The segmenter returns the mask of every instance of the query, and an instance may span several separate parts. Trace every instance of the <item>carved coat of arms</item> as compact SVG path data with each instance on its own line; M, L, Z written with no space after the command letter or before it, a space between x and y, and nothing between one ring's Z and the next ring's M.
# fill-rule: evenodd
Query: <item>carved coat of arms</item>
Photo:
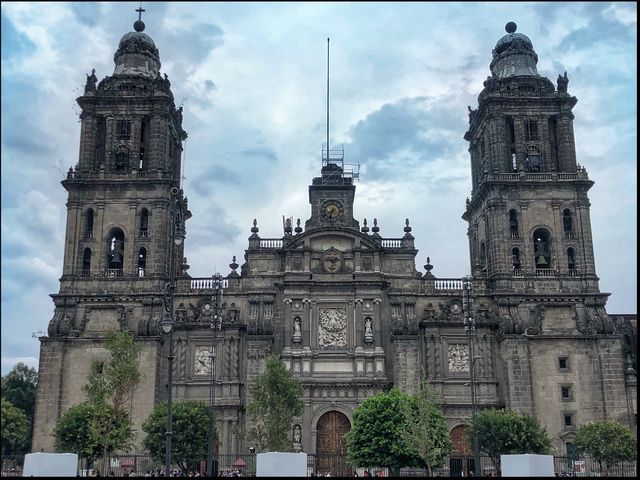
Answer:
M347 345L347 315L346 308L320 308L318 312L319 338L319 345L321 348L332 347L343 347Z

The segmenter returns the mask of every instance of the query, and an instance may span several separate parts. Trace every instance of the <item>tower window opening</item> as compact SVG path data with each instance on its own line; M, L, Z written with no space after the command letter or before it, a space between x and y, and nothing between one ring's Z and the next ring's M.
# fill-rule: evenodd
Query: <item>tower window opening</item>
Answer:
M117 139L122 140L126 140L130 139L131 135L131 120L116 120L116 135Z
M128 170L129 162L129 151L125 148L121 148L116 152L115 157L115 172L125 172Z
M139 236L145 238L148 236L148 215L149 217L148 211L145 207L141 210L140 217L140 221Z
M515 143L515 132L514 121L512 117L506 117L505 120L507 139L507 144L510 145L514 145Z
M96 134L95 153L95 159L94 168L99 169L103 164L105 160L106 132L106 120L104 116L99 116L97 120Z
M147 252L145 247L141 247L139 250L138 257L138 275L139 277L143 277L145 276L146 264Z
M534 262L536 269L541 270L551 269L550 238L549 232L546 229L540 228L533 233L534 253Z
M514 275L520 275L521 273L521 268L520 255L519 248L515 247L513 248L512 249L512 266Z
M572 217L571 210L569 209L564 209L563 214L563 227L565 235L565 237L569 238L573 238Z
M538 125L536 120L525 120L525 141L529 142L532 141L539 141L538 130Z
M486 250L485 243L481 241L480 248L480 256L479 261L480 259L480 265L484 271L486 268Z
M94 213L93 209L89 208L86 213L85 228L85 238L93 238L94 215Z
M140 133L140 142L139 157L138 168L142 170L145 168L145 152L147 137L147 121L143 118L141 122Z
M569 272L571 273L575 272L576 269L575 252L573 247L569 247L567 250L567 264Z
M124 261L124 234L121 229L116 228L111 231L107 241L107 254L108 276L122 276Z
M513 172L517 172L517 159L515 149L512 148L511 151L511 164Z
M526 163L528 171L532 173L537 173L542 171L542 164L541 159L540 152L539 148L535 146L532 146L527 149L527 156Z
M509 212L509 223L510 237L513 238L518 238L519 236L518 230L519 232L518 224L517 213L515 209L511 209Z
M90 276L91 262L91 257L92 253L90 248L86 248L84 249L82 265L81 276L86 277Z

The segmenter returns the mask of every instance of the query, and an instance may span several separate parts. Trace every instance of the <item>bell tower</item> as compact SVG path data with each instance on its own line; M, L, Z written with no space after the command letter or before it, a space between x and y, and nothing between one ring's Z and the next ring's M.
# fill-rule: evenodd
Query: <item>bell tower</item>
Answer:
M144 31L145 25L139 16L132 31L123 36L114 55L115 71L99 82L94 70L87 76L84 94L76 100L81 108L81 126L79 158L74 170L70 169L62 185L68 191L66 233L63 267L59 293L51 295L56 309L48 327L48 337L41 338L40 381L43 386L38 390L33 451L49 450L53 441L50 428L67 408L85 399L82 388L95 353L102 355L101 340L107 330L131 330L139 340L145 339L142 356L153 360L141 366L147 384L139 388L140 395L164 391L158 387L161 364L155 365L161 342L157 326L163 310L162 299L172 263L181 276L184 243L176 247L172 233L174 217L180 233L184 232L184 222L191 216L180 183L182 142L188 137L182 126L182 109L176 107L167 75L161 76L159 52L151 38ZM138 403L142 410L133 418L144 419L154 404L153 396ZM86 343L95 343L93 351Z
M540 75L536 67L538 57L529 38L517 30L515 22L506 24L507 33L496 44L490 66L491 74L485 81L475 110L469 107L469 128L464 137L469 142L472 176L472 192L463 217L469 224L468 233L473 277L485 280L489 291L508 303L516 302L514 294L532 296L571 296L577 303L577 314L569 315L562 323L566 328L571 317L581 317L585 303L591 315L584 317L585 322L602 327L608 320L604 310L607 294L600 294L595 268L589 210L590 204L587 194L594 182L589 180L586 170L576 162L572 110L578 100L569 94L567 73L558 76L557 87L547 78Z

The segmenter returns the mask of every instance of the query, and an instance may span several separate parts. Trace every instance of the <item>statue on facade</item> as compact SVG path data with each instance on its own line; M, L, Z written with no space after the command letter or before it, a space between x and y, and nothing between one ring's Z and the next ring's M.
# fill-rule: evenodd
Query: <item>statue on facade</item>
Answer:
M300 317L295 317L293 327L294 325L293 337L293 341L296 342L300 342L302 337L301 332L301 321Z
M95 92L96 88L97 78L95 74L95 67L92 71L91 75L85 75L87 76L87 80L85 86L85 94L91 92Z
M568 85L569 81L568 78L567 73L565 70L564 75L558 75L557 82L557 89L558 93L567 93Z

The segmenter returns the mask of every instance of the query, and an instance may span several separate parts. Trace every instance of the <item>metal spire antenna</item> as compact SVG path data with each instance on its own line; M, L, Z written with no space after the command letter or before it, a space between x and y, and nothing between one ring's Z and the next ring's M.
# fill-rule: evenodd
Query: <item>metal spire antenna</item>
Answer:
M327 161L329 158L329 148L330 150L329 141L329 51L330 39L328 36L327 41L327 123L327 140L326 144L327 154Z

